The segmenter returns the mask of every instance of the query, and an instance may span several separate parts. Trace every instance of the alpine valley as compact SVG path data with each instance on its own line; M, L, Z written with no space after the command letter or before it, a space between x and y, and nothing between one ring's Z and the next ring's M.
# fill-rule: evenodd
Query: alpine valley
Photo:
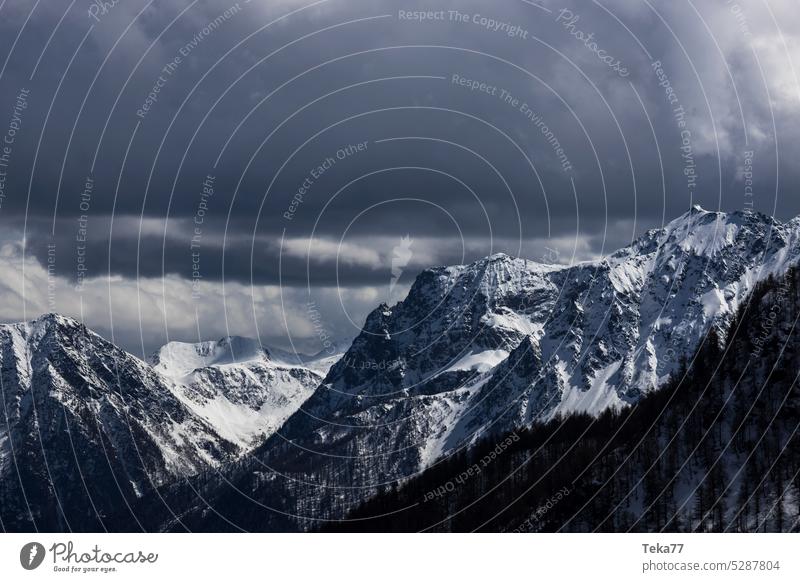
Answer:
M719 349L733 341L732 331L754 295L800 262L800 218L784 224L756 212L719 213L695 207L661 229L648 231L628 246L604 258L565 267L496 254L468 265L433 268L420 273L403 302L376 307L345 354L308 357L263 347L256 341L236 337L198 344L170 343L145 363L119 349L71 319L49 314L29 323L0 326L2 415L0 419L0 520L7 531L237 531L298 531L327 528L350 515L367 519L363 509L378 498L399 515L403 509L385 496L426 481L426 475L477 451L489 450L509 463L536 457L532 451L511 453L509 443L538 443L538 430L599 419L613 428L634 411L653 406L711 345ZM780 522L770 521L770 529L791 529L798 500L785 498ZM532 512L526 504L524 511L491 525L492 530L517 529ZM613 460L635 477L647 473L647 464L627 463L621 454ZM537 492L543 505L567 477ZM606 527L615 532L637 521L627 517ZM425 524L407 523L401 528L383 523L386 529L420 529ZM625 506L631 515L645 508L641 500ZM688 518L671 523L676 528L698 527ZM584 518L572 528L583 531L594 526ZM496 469L509 476L514 468L497 461ZM786 321L784 341L797 341ZM721 397L733 391L733 381L719 388ZM732 471L717 478L739 485ZM798 398L771 405L797 407ZM699 492L686 487L686 505Z

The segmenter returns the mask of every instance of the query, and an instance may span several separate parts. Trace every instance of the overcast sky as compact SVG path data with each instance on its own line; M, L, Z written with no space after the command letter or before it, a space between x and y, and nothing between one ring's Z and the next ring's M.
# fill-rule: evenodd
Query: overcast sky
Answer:
M400 300L417 273L427 266L464 263L498 251L542 261L572 262L611 253L643 231L673 219L695 203L729 212L752 207L783 220L800 214L799 44L795 0L676 0L533 1L239 0L118 0L114 2L7 0L0 2L0 122L5 149L0 152L0 320L21 321L51 310L73 315L141 357L168 339L196 341L229 334L258 335L264 342L311 351L323 350L325 337L352 338L375 305Z

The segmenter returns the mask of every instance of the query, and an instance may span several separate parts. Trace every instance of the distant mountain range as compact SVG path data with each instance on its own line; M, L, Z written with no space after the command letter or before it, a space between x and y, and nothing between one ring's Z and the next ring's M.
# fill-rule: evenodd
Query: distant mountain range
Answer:
M710 332L723 343L736 313L760 282L786 271L800 260L800 218L784 224L757 213L713 213L696 207L663 228L649 231L630 245L601 260L561 267L496 254L469 265L429 269L420 274L403 302L375 309L348 351L335 362L281 353L240 337L199 344L167 344L147 364L118 349L75 322L52 314L29 324L0 326L3 414L0 421L0 515L7 529L103 529L297 530L320 527L321 520L340 519L369 496L416 475L443 458L492 439L576 413L596 414L633 405L666 383L695 353Z

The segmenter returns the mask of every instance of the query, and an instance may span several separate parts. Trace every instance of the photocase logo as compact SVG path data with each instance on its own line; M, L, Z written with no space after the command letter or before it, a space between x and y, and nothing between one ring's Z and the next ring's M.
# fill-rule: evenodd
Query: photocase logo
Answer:
M23 546L20 552L20 562L23 568L27 570L33 570L41 565L45 557L46 552L44 546L37 542L30 542Z
M390 283L389 290L390 298L393 293L396 286L405 269L413 256L413 252L411 248L413 241L408 234L400 239L400 243L393 248L392 267L392 277Z

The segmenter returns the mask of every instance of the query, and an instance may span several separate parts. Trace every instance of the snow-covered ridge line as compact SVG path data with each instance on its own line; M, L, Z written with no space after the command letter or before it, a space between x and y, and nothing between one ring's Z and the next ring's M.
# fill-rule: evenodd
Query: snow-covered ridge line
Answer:
M625 247L601 259L570 265L549 265L497 253L470 264L427 269L418 276L405 299L393 306L381 305L368 316L364 329L338 364L332 367L322 386L281 430L281 441L293 443L290 451L273 438L274 459L304 449L316 456L351 457L357 452L370 451L370 459L357 459L345 474L360 474L359 487L409 476L439 457L488 434L508 432L562 414L581 412L596 414L608 408L627 406L663 384L683 359L690 357L713 326L723 337L733 314L758 282L772 274L781 273L800 260L800 218L784 224L756 212L708 212L697 206L661 228L650 230ZM356 369L344 363L362 361L398 363L384 369ZM333 466L319 471L338 471Z

